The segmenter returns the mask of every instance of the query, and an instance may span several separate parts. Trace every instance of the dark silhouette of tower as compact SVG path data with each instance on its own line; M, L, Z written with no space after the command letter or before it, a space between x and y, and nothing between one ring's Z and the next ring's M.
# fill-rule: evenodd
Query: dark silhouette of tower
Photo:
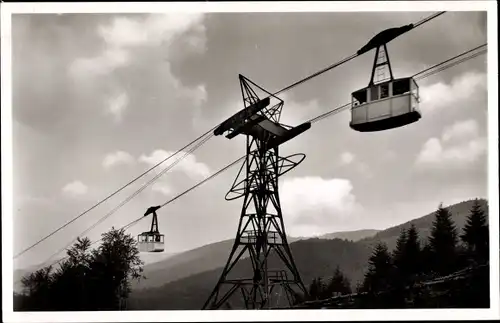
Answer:
M238 289L246 309L263 309L283 305L284 296L290 305L299 292L305 295L306 291L294 262L287 240L278 190L278 178L299 164L305 157L304 153L281 158L278 153L279 145L289 140L310 128L311 124L307 123L292 127L278 123L284 102L240 74L240 85L245 108L224 122L214 132L215 136L228 132L226 137L231 139L241 134L246 136L246 158L225 200L244 199L235 241L228 260L214 289L202 309L217 309L230 301ZM269 96L263 99L259 99L253 87L260 89ZM249 259L241 260L246 253Z

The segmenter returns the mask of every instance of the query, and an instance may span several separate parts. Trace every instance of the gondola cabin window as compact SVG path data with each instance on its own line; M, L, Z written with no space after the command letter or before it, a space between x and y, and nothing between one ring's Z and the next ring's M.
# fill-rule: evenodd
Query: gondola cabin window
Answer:
M421 114L418 107L419 99L419 93L418 86L413 78L401 78L382 83L376 84L352 93L351 126L354 130L362 132L380 131L404 126L414 122L421 118Z
M164 235L162 234L151 232L143 232L142 234L138 235L138 243L139 251L142 252L160 252L164 251Z
M380 99L383 99L388 97L389 95L389 84L383 84L379 86L380 90Z
M374 86L370 88L370 102L373 101L378 100L379 97L378 94L379 87L378 86Z

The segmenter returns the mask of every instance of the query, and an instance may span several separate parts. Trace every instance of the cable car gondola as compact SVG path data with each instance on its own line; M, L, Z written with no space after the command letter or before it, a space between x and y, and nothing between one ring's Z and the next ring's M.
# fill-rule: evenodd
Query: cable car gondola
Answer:
M375 47L376 51L369 86L352 93L351 121L349 126L354 130L362 132L370 132L386 130L401 127L418 121L421 117L421 113L418 106L419 102L419 90L416 81L411 77L394 79L387 50L386 43L401 34L412 28L412 24L398 28L393 28L383 31L370 40L357 54L361 54ZM385 73L379 73L385 66L389 72L389 78L379 80L380 76L385 76ZM377 82L375 82L375 72L377 72Z
M144 232L138 235L138 247L140 252L164 252L164 235L159 233L158 226L158 221L156 211L161 207L157 206L148 208L144 216L151 214L153 214L152 222L150 231Z

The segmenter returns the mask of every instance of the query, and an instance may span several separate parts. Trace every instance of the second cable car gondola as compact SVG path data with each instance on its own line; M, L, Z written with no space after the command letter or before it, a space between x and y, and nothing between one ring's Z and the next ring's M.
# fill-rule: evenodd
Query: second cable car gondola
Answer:
M370 132L386 130L401 127L418 121L421 117L421 113L418 106L419 102L419 91L418 86L414 79L410 77L394 79L387 50L386 43L413 27L411 25L398 28L392 28L384 31L375 36L368 44L358 51L359 55L376 47L376 51L369 86L352 93L351 121L349 126L354 130L362 132ZM378 73L383 69L387 69L390 77L380 80L380 76L385 76L385 74ZM374 80L377 75L377 82Z
M164 252L164 235L159 233L158 226L158 221L157 217L156 210L161 207L157 206L148 208L144 216L151 214L153 215L151 227L150 231L144 232L138 235L138 248L140 252Z

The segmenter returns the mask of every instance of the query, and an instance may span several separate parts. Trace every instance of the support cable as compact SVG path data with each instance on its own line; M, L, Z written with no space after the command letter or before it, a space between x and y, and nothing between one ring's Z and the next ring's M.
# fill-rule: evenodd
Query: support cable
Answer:
M126 184L116 191L79 215L66 223L32 245L26 248L14 256L15 259L33 248L53 235L78 219L103 203L142 177L173 156L173 154L146 171L131 181ZM354 54L321 70L294 83L274 93L272 96L282 93L313 78L347 62L360 55L358 54ZM426 18L425 18L414 24L414 28L415 28L445 13L445 11L433 14ZM174 155L193 144L195 142L199 140L217 128L219 126L216 126L194 140L184 147L177 151Z
M185 152L183 156L178 159L152 178L140 188L133 193L113 209L101 218L88 228L81 233L75 238L69 242L66 246L55 253L45 262L47 262L60 253L65 250L72 245L77 238L83 236L112 215L138 195L145 189L170 170L174 167L184 159L190 154L192 153L210 139L212 138L213 134L208 136L204 139L191 148L189 151Z
M175 154L168 157L120 188L116 191L90 208L66 223L51 233L17 254L13 257L15 259L44 241L48 238L64 228L109 199L148 173L161 164L181 151L207 135L218 127L217 125L187 145L176 152ZM307 81L347 62L361 55L356 53L315 73L304 78L278 91L271 95L271 97L289 90ZM443 11L431 15L421 20L414 24L411 30L447 12ZM334 114L336 110L334 111L330 111L328 116ZM327 116L323 116L324 119ZM319 119L315 121L321 120Z
M434 65L419 72L414 74L412 77L419 77L419 79L423 79L427 77L435 74L474 58L482 54L486 53L486 50L467 56L466 55L480 48L487 46L487 43L470 50L466 51L449 59ZM219 175L233 166L245 158L245 155L239 158L205 179L161 205L159 206L162 207L171 203L205 183L211 179ZM309 120L310 123L315 123L326 118L343 111L350 107L351 103L345 104L322 114ZM145 218L145 215L120 228L119 230L127 230ZM54 262L51 266L62 261L69 257L65 257ZM92 245L102 240L100 239L93 242ZM461 59L458 61L452 61L459 58ZM427 74L422 75L423 73Z
M487 49L484 49L478 52L468 56L465 56L481 48L486 48L487 43L484 44L470 50L468 50L451 58L425 69L411 76L417 80L421 80L435 74L474 58L487 52ZM309 120L308 122L315 123L319 121L343 111L351 107L351 103L347 103L339 107L335 108L320 115ZM459 59L461 60L455 61L454 60L461 58Z
M279 94L289 90L296 86L297 86L307 81L328 71L343 64L348 62L353 59L361 55L357 53L343 59L342 60L327 67L288 86L274 93L272 96L275 96ZM409 31L414 29L433 19L434 19L443 14L447 11L443 11L431 15L421 20L414 24L412 29L408 30Z

